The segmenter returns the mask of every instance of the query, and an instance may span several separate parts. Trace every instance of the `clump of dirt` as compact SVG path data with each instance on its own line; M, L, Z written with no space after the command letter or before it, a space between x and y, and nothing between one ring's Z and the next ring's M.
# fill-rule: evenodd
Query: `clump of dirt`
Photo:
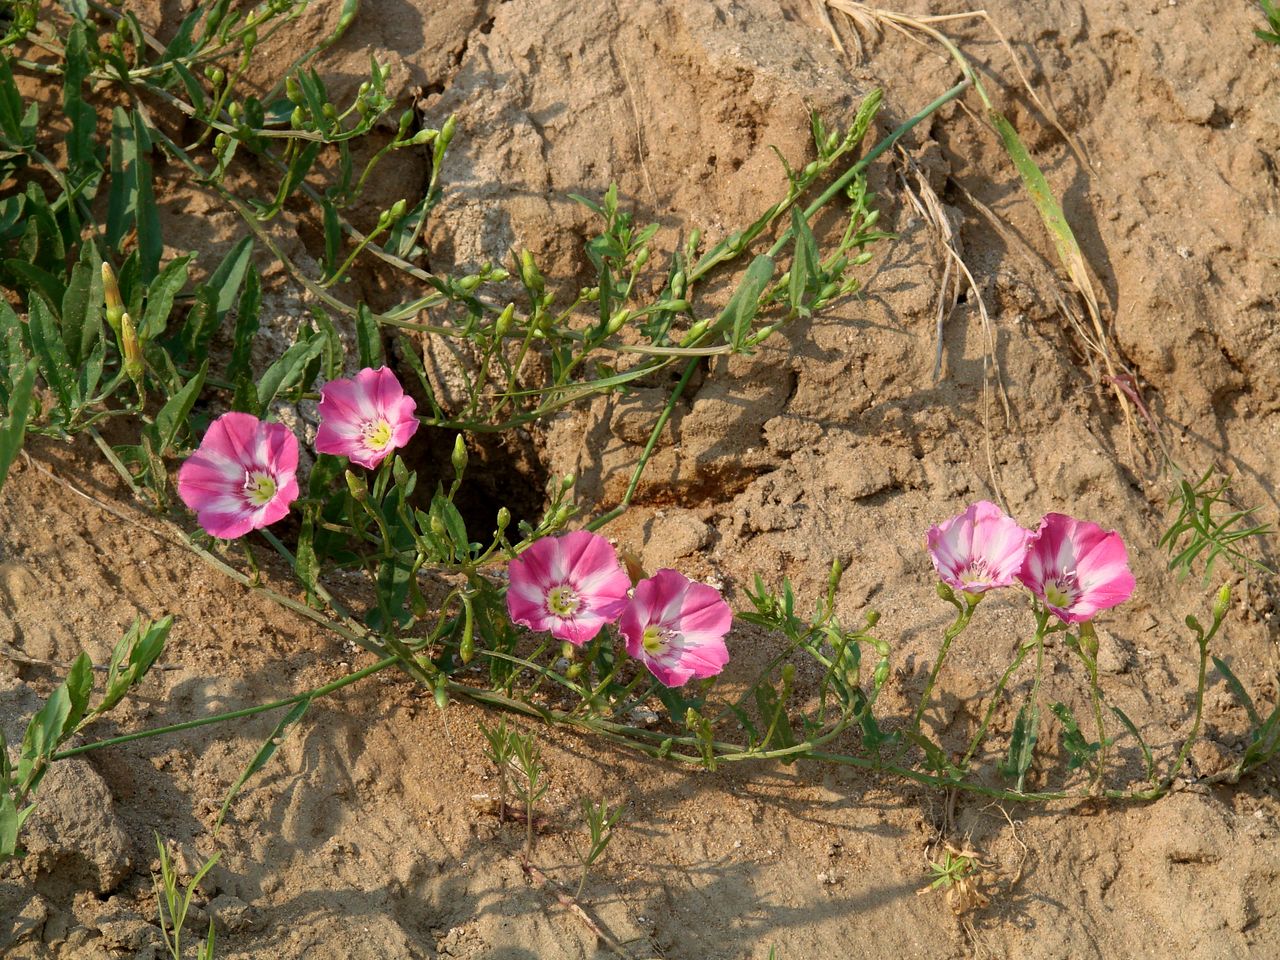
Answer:
M650 567L677 564L741 600L753 574L791 578L806 604L823 589L833 556L848 566L839 611L850 623L874 606L898 668L881 706L900 715L915 703L950 610L935 600L923 531L978 497L1001 499L1024 524L1059 509L1120 529L1128 543L1139 592L1103 620L1101 660L1108 692L1166 762L1189 727L1196 649L1181 619L1208 606L1199 581L1173 578L1158 544L1168 487L1058 310L1053 250L994 133L953 105L906 143L949 211L977 285L945 320L942 377L934 379L937 298L945 267L933 230L904 199L895 160L876 164L871 184L895 241L879 246L863 294L793 327L751 356L711 360L667 426L633 508L605 531ZM682 771L561 732L540 730L553 781L534 859L554 882L574 886L580 796L626 804L625 822L583 896L602 928L636 958L823 957L857 944L865 955L1118 956L1154 941L1191 956L1271 956L1280 948L1280 788L1273 768L1234 788L1195 786L1146 806L1010 808L817 766ZM592 932L520 869L521 829L489 815L497 789L469 706L439 712L406 680L362 684L316 706L213 834L219 801L274 725L270 716L91 754L79 767L86 791L48 789L32 826L31 857L0 875L0 948L10 957L155 957L158 933L148 871L156 830L193 863L219 849L224 856L197 898L199 927L213 916L223 957L587 957L607 955ZM847 123L862 93L883 84L891 125L955 82L951 61L893 34L867 38L861 66L837 54L811 3L800 0L714 0L699 4L599 2L571 17L553 0L394 3L368 7L321 65L333 91L350 94L372 54L392 64L393 94L416 101L433 123L456 111L460 130L445 173L446 199L428 237L431 265L465 272L527 246L565 291L581 285L591 218L567 193L600 194L611 181L669 245L696 226L711 236L750 222L784 185L772 144L795 166L809 160L807 107ZM1000 104L1027 139L1075 229L1123 355L1187 470L1230 469L1242 500L1274 518L1280 430L1280 254L1276 51L1252 40L1255 15L1246 3L1218 12L1211 35L1185 5L1100 0L996 1L987 7L1093 165L1087 169L1015 89ZM214 574L167 540L71 494L45 470L106 501L124 498L92 447L37 444L0 494L0 664L6 731L82 648L99 663L135 614L177 616L167 661L110 727L153 726L268 700L324 681L360 659L326 635ZM655 385L568 410L527 441L538 477L573 474L587 510L615 504L667 392ZM1032 626L1021 604L992 598L950 657L928 725L949 747L962 743L998 674ZM1237 602L1216 651L1265 703L1277 697L1272 596L1235 577ZM945 833L982 853L987 908L956 919L940 896L916 896ZM1216 773L1240 750L1244 720L1215 675L1192 775ZM1081 707L1087 680L1056 646L1045 695ZM977 23L947 22L968 52L1011 78L1003 50ZM421 195L422 157L389 168L378 199ZM314 44L337 4L276 37L281 60ZM762 661L775 641L747 627L729 637L737 666ZM230 218L187 225L222 251L238 231ZM1140 779L1141 761L1131 740L1117 742L1118 764ZM994 321L994 356L987 357L976 295ZM492 506L520 495L495 468ZM969 203L972 195L1009 226L1001 235ZM1052 748L1034 778L1062 775Z

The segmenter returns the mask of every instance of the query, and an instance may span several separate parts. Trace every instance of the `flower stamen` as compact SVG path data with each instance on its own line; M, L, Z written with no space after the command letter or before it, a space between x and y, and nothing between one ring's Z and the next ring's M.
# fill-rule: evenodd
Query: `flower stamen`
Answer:
M277 487L275 479L269 474L261 470L245 471L244 491L247 499L254 507L261 507L271 502L276 495Z
M549 610L558 617L565 618L573 616L581 604L581 599L569 584L563 584L551 589L547 596L547 605Z

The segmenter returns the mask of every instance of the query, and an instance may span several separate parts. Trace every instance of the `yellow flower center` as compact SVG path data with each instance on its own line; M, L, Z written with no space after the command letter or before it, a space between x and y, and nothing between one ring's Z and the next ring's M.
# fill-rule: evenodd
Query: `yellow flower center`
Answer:
M261 507L271 502L277 491L276 483L273 477L263 471L246 472L244 490L248 501L255 507Z
M582 602L571 587L566 584L552 588L548 593L547 602L548 607L553 614L560 617L568 617L573 615L577 610Z
M393 432L390 424L384 417L365 425L363 432L363 438L366 445L373 450L384 450L391 441Z
M1062 609L1068 608L1074 600L1073 591L1069 585L1061 581L1054 581L1045 586L1045 599L1049 605Z
M647 626L642 635L642 644L645 652L651 656L660 656L666 652L675 636L675 632L669 629L665 629L659 625L655 624Z

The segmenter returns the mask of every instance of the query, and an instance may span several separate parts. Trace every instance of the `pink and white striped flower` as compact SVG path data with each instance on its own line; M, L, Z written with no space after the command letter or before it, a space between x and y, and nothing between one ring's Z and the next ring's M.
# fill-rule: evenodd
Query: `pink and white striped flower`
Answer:
M180 467L177 484L179 495L185 504L196 513L199 524L211 535L224 539L233 539L276 522L287 514L290 504L298 497L298 486L295 474L298 460L298 442L292 432L281 424L264 422L247 413L229 412L216 419L206 433L198 449Z
M962 513L930 528L927 535L927 545L932 561L939 576L948 586L975 597L989 590L1013 585L1021 568L1031 534L990 501L980 501L971 505Z
M718 675L730 657L723 638L731 627L732 612L718 591L708 585L691 581L678 571L663 568L636 585L633 597L618 623L630 656L643 662L659 681L667 687L682 686L691 679Z
M605 624L614 622L622 612L631 583L630 579L619 563L614 549L605 538L589 531L581 530L555 537L545 537L535 542L510 563L507 608L512 621L539 631L548 631L557 638L581 645L594 638Z
M1135 588L1135 579L1129 568L1126 548L1118 532L1105 531L1096 524L1051 512L1043 518L1038 529L1031 536L1026 556L1018 577L1046 606L1055 616L1067 623L1080 623L1090 620L1101 610L1113 607L1127 600Z
M395 449L403 447L417 430L420 422L415 418L416 401L405 394L400 383L392 371L385 366L378 369L364 368L355 377L329 381L322 388L318 410L321 420L314 443L317 452L344 456L354 463L372 469Z

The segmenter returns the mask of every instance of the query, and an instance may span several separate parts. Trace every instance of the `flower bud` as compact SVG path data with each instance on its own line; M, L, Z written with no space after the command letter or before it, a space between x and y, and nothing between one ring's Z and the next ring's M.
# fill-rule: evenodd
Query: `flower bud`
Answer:
M209 80L214 88L221 87L225 79L225 71L220 67L214 67L206 71L206 76Z
M1086 621L1080 624L1080 647L1090 661L1096 662L1099 646L1099 642L1092 622Z
M286 95L289 101L297 105L302 105L305 101L304 95L299 83L293 75L286 78Z
M498 510L496 521L497 530L500 534L508 527L511 521L511 513L507 507L503 506Z
M121 332L121 318L125 309L121 297L116 278L112 269L108 263L103 262L101 270L106 308L106 319L119 339Z
M705 318L694 323L685 335L680 342L680 346L688 346L694 343L704 335L709 327L711 322L710 318Z
M1215 624L1220 623L1225 617L1229 609L1231 597L1231 590L1229 584L1224 584L1218 592L1213 605L1213 615Z
M439 538L445 539L447 532L446 527L443 521L438 515L432 514L430 517L430 527L433 534Z
M368 492L365 480L348 469L344 473L348 489L352 497L358 502L363 503L368 500Z
M477 288L482 282L482 277L478 275L469 275L461 279L457 282L457 286L464 292L471 292Z
M534 261L532 253L527 249L523 249L520 255L520 274L522 282L526 287L539 295L543 292L545 285L544 280Z
M406 109L402 114L399 120L398 127L398 133L401 138L407 133L413 122L415 117L413 109Z
M128 312L122 312L120 319L120 337L121 347L124 359L124 371L140 390L144 371L144 363L142 347L136 328Z
M566 679L573 680L578 678L585 671L586 664L582 662L573 662L565 672Z
M680 298L684 296L686 289L686 274L682 271L677 271L672 275L670 286L673 297Z
M606 328L606 332L611 335L617 333L627 322L631 317L631 310L625 309L614 314L610 319Z
M304 126L306 117L305 112L301 106L295 106L291 113L290 120L291 127L294 129L300 129Z
M437 141L437 151L442 154L451 141L456 130L457 122L455 115L450 115L440 129Z
M650 256L650 249L646 246L642 246L636 255L634 262L634 268L638 270L644 267Z
M873 673L873 684L877 689L883 686L888 680L890 669L889 665L887 661L880 661L877 665Z
M510 278L510 274L505 268L497 267L488 271L488 278L495 282L503 282Z
M438 131L433 129L424 129L417 132L409 142L414 145L423 145L432 142L438 135Z
M455 442L451 457L451 462L456 475L460 480L466 469L468 462L468 455L463 435L460 433L456 435Z
M514 303L508 303L499 316L494 327L494 333L496 337L500 339L506 336L510 330L513 322L515 307Z
M434 700L438 708L442 710L448 706L449 699L447 687L444 678L441 678L435 687L433 692Z

